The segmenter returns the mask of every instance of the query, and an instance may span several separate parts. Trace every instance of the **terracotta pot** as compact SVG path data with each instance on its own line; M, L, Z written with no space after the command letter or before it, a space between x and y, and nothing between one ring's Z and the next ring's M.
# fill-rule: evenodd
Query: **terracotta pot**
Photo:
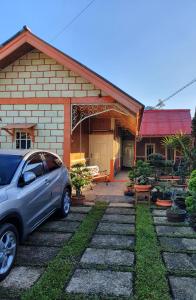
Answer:
M172 201L170 200L162 200L158 198L156 202L156 204L157 206L170 207L172 206Z
M73 196L72 194L71 203L74 207L75 206L79 205L83 205L85 200L85 196L83 195L79 196L81 197Z
M151 190L152 186L150 185L134 185L134 188L136 192L146 192Z

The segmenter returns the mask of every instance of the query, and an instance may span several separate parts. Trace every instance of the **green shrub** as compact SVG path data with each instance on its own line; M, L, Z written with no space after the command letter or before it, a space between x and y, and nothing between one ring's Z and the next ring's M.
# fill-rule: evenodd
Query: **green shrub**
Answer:
M191 177L191 179L189 181L188 187L190 192L192 193L192 192L196 193L196 177Z
M191 174L190 179L191 179L195 177L196 177L196 170L193 170Z

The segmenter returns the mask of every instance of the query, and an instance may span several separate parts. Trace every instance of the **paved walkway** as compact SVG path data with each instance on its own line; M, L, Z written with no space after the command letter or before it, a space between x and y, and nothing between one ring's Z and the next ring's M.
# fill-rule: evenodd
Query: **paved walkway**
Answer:
M58 253L63 245L71 238L86 215L91 209L91 207L72 207L71 212L66 218L59 220L60 219L51 218L44 224L39 227L34 233L30 235L28 239L23 245L19 246L18 253L15 266L14 267L6 279L0 283L0 299L7 299L10 295L10 298L15 295L16 296L20 295L24 290L30 288L41 276L50 260L54 258Z
M168 278L172 293L173 299L178 300L196 300L196 234L187 222L181 223L168 223L166 216L166 210L157 209L153 209L152 213L156 230L162 251L162 257L168 271Z
M71 293L87 295L91 294L95 295L114 296L120 297L121 296L133 296L133 269L135 257L134 252L135 236L134 238L135 228L135 210L131 204L125 203L110 203L102 219L99 224L95 233L88 247L84 253L81 259L78 267L75 271L68 285L65 290L66 293Z

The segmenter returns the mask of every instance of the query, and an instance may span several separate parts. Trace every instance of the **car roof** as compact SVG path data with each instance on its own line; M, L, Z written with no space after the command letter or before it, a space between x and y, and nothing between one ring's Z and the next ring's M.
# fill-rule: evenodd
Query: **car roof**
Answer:
M51 153L51 154L55 155L59 156L58 155L52 152L44 150L36 149L0 149L0 155L13 155L13 156L15 155L24 157L25 156L28 154L28 155L39 152Z
M24 156L32 150L26 149L23 150L19 149L0 149L0 155L15 155Z

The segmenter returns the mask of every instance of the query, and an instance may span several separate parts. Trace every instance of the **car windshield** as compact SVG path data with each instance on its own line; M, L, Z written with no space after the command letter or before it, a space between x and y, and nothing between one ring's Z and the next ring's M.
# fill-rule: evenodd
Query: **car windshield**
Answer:
M18 166L22 159L22 156L14 155L7 155L1 154L0 157L0 186L9 184L11 181L15 173Z

